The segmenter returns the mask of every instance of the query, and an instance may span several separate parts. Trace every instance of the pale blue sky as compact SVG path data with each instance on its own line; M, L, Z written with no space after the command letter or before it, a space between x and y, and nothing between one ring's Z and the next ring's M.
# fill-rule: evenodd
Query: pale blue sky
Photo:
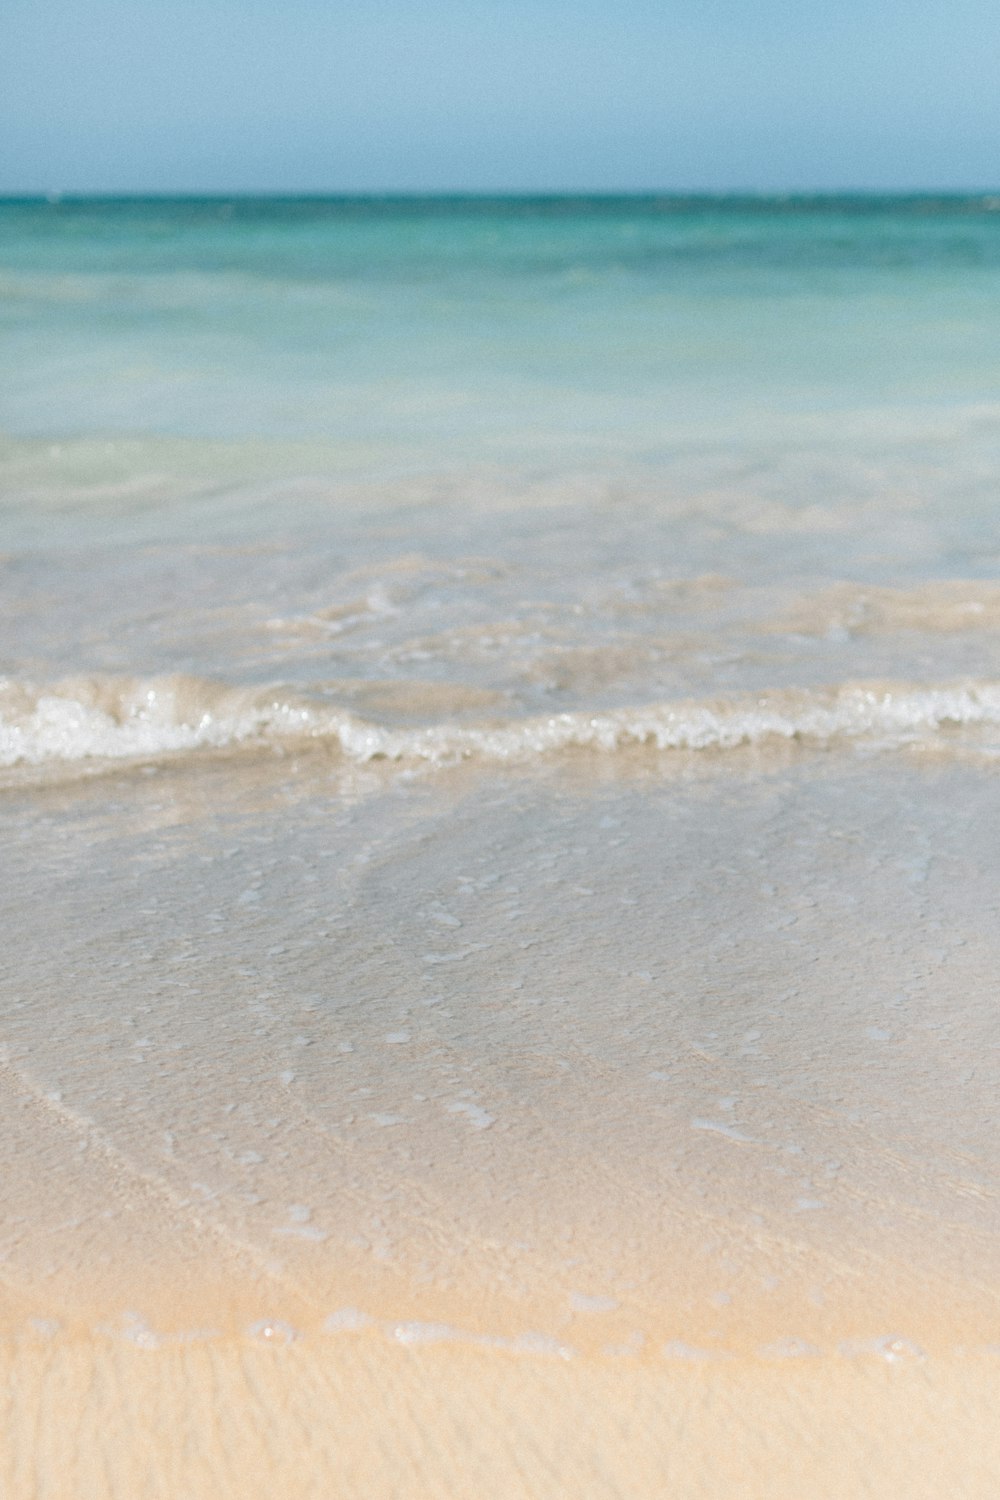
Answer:
M991 0L617 0L215 0L4 0L0 22L0 191L359 191L986 188L1000 184L1000 4Z

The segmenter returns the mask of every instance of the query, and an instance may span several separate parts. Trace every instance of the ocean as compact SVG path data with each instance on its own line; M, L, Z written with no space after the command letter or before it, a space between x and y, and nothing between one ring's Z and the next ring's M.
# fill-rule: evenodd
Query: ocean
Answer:
M3 925L3 1330L12 1337L112 1339L152 1351L200 1340L462 1342L492 1358L699 1361L727 1356L907 1359L1000 1340L995 989L1000 848L1000 197L659 198L10 199L0 203L0 909Z

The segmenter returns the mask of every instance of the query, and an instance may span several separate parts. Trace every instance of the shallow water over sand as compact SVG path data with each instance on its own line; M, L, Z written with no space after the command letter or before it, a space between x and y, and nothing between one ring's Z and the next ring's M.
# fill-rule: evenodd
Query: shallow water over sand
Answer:
M995 982L1000 716L998 233L995 199L913 201L0 205L1 338L20 379L0 390L0 831L2 846L0 1353L12 1366L12 1494L135 1497L141 1471L151 1495L323 1494L427 1493L520 1495L662 1493L668 1476L681 1496L809 1492L790 1432L815 1433L833 1494L886 1490L905 1469L908 1494L934 1496L959 1455L967 1495L993 1495L996 1475L969 1437L992 1398L1000 1324ZM23 1439L54 1401L75 1414L75 1451ZM175 1469L174 1429L128 1417L130 1395L180 1424L192 1467ZM776 1487L762 1434L780 1407L787 1472ZM950 1413L951 1448L920 1445L927 1406ZM556 1462L551 1431L596 1435ZM469 1420L496 1399L511 1425Z
M485 1337L531 1332L587 1349L679 1345L747 1352L785 1336L826 1351L892 1331L937 1349L996 1341L996 1057L993 1010L996 779L990 767L922 752L859 754L790 750L782 763L753 751L579 762L522 771L344 772L316 753L131 771L6 797L8 981L4 1083L33 1144L17 1152L24 1196L4 1228L12 1326L25 1299L71 1325L129 1314L164 1332L243 1330L268 1317L312 1333L343 1305L418 1324L448 1324ZM183 1268L189 1255L205 1270L193 1283Z

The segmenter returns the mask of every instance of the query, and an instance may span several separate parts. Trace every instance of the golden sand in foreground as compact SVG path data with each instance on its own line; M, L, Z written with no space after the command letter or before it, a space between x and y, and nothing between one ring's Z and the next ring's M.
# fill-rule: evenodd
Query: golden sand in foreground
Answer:
M7 1500L302 1500L425 1500L610 1500L614 1497L725 1500L849 1500L863 1496L909 1500L995 1497L1000 1466L1000 1360L985 1354L942 1360L735 1360L726 1365L650 1364L524 1356L452 1346L394 1347L374 1335L272 1347L232 1342L149 1350L93 1341L25 1343L2 1354L5 1407L0 1489Z

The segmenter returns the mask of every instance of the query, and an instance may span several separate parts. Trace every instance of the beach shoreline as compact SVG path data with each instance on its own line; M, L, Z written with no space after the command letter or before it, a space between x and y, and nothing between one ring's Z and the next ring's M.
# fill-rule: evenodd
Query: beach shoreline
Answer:
M1000 1200L997 892L1000 888L1000 536L997 531L1000 221L992 198L831 200L315 201L0 202L5 328L20 378L0 395L0 805L2 972L0 1047L0 1492L9 1500L937 1500L994 1500L1000 1468Z

